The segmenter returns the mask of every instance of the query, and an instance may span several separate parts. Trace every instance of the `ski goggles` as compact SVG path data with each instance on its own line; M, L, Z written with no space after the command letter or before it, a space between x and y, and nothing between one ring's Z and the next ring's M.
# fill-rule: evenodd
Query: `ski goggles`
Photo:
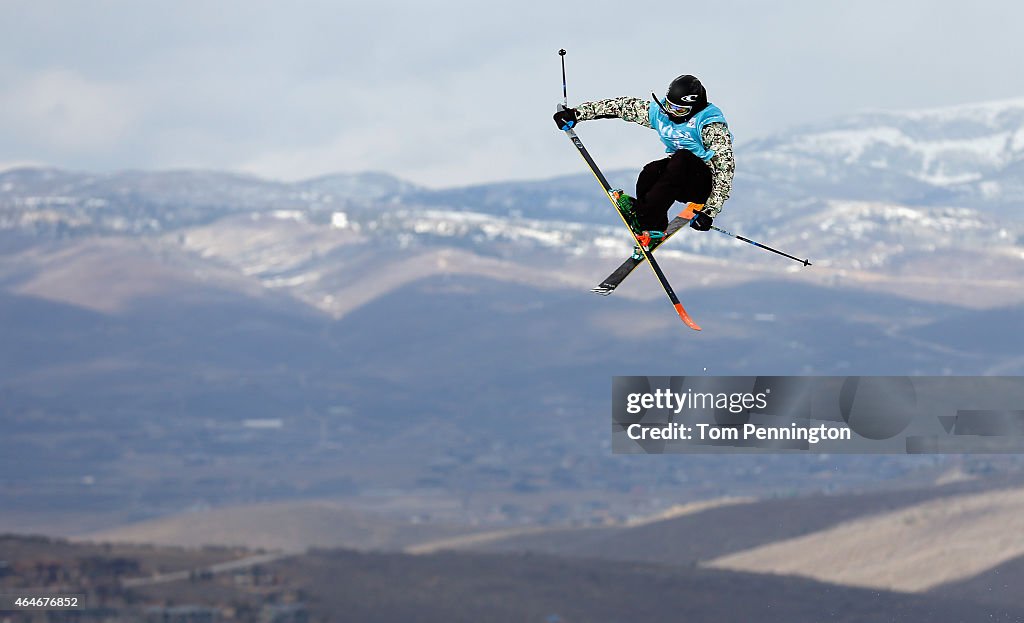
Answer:
M666 98L663 103L666 110L671 114L677 116L685 116L689 114L692 109L692 105L682 105L673 103Z

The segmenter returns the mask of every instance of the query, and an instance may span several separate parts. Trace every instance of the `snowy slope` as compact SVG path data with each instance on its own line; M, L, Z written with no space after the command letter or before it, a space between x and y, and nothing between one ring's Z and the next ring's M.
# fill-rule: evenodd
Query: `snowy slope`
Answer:
M272 288L304 287L308 301L328 296L336 281L326 277L349 263L350 245L366 242L409 255L451 249L521 265L556 267L564 262L598 260L622 257L630 247L629 239L589 174L529 182L512 182L430 191L381 173L334 175L291 184L209 171L125 172L101 175L46 169L18 169L0 173L0 231L47 240L112 235L143 236L174 233L165 239L238 268ZM908 112L867 112L818 127L801 129L738 147L739 171L734 195L719 222L723 227L811 259L820 267L928 274L938 272L936 258L965 266L957 272L1012 281L1024 270L1024 99ZM699 256L706 260L785 266L728 237L687 231L662 252L665 259ZM630 187L632 172L611 171L612 183Z
M1024 200L1020 175L1024 161L1024 98L987 103L902 112L870 111L834 121L827 125L804 128L742 146L740 175L751 184L761 183L794 195L823 194L838 197L886 199L899 202L932 205L983 201L1000 207Z

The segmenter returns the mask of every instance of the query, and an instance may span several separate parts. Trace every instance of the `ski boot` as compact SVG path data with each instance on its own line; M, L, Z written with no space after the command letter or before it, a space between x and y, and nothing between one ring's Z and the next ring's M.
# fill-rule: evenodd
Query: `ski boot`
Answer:
M640 235L636 236L638 244L634 248L632 258L638 260L643 259L644 255L642 251L651 249L652 244L656 247L665 236L664 231L650 230L647 231L643 231Z
M643 249L649 249L652 241L660 241L666 235L661 231L648 231L641 228L635 208L635 200L620 189L610 191L618 209L628 224L638 243L634 248L633 259L639 259L643 258Z
M639 223L638 216L635 209L635 199L626 194L622 189L616 189L609 192L611 196L615 201L617 208L632 231L635 236L641 235L643 231Z

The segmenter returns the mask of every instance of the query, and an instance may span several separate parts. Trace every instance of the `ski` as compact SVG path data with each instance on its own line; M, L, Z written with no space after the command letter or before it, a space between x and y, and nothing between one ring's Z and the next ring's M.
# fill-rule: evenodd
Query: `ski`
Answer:
M597 180L602 186L606 196L612 204L615 211L630 232L631 238L637 239L625 217L619 209L616 201L612 194L612 189L609 183L573 129L569 127L563 130L586 163ZM688 314L682 305L652 253L650 247L640 246L641 250L648 264L658 279L672 304L683 322L690 328L697 331L702 330Z
M629 275L639 265L645 261L644 257L637 258L632 256L627 259L599 285L590 291L603 296L609 296ZM652 243L650 248L652 252L690 222L693 217L693 210L699 208L697 204L689 203L686 209L674 218L667 227L664 238Z

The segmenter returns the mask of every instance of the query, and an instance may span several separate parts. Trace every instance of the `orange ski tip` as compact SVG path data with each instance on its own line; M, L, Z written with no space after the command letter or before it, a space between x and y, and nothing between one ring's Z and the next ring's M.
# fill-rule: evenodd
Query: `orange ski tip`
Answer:
M704 206L704 204L697 204L692 202L687 204L686 208L680 213L680 216L687 219L693 219L695 211L700 211Z
M689 316L683 307L681 303L675 304L675 308L680 317L687 326L692 329L696 331L702 331L701 327L694 322Z

